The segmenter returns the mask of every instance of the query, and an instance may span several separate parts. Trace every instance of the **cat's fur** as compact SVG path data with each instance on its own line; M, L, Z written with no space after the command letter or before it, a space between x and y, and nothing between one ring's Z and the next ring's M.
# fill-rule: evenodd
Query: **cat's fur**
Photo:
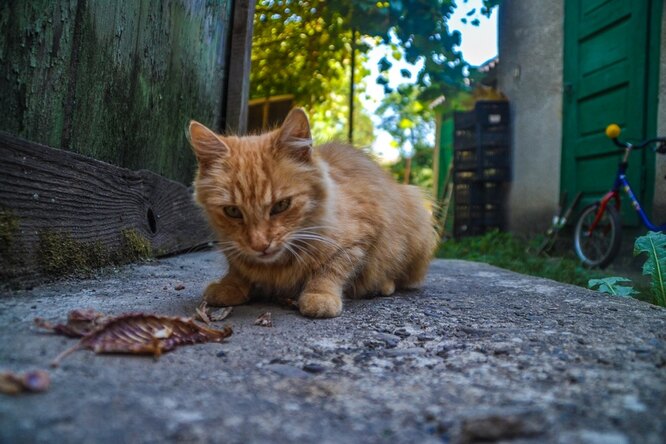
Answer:
M329 143L313 149L308 119L302 109L293 109L280 129L260 135L241 137L217 135L199 123L192 121L189 127L190 140L199 163L199 169L194 182L197 202L203 207L220 241L220 246L228 261L229 271L221 280L209 284L204 293L205 300L212 305L237 305L248 301L251 289L257 287L265 292L297 298L300 312L308 317L336 317L342 312L342 296L360 297L376 293L389 296L397 288L412 288L418 286L424 277L437 241L430 214L426 209L424 198L416 187L397 184L387 173L360 151L342 143Z

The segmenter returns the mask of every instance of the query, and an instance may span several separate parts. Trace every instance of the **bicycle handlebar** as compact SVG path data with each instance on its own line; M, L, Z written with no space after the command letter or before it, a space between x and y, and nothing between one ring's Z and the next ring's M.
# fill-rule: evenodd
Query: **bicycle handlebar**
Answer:
M621 128L615 123L608 125L605 131L607 137L611 139L616 146L626 149L626 148L635 149L641 149L653 143L659 143L653 150L658 153L662 154L666 154L666 138L655 138L646 140L636 145L620 141L618 138L621 133Z

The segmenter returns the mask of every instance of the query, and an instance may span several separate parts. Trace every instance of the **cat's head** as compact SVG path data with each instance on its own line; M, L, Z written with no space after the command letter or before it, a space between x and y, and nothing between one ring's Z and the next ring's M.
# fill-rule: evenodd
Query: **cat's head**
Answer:
M309 122L302 109L294 109L289 114L280 128L262 135L239 137L218 135L199 123L192 120L189 126L189 139L198 161L199 169L194 182L197 202L205 209L211 224L220 237L221 248L230 260L241 260L264 264L275 263L288 258L298 246L293 243L300 233L302 238L314 226L321 225L321 220L325 216L327 192L326 177L313 153Z

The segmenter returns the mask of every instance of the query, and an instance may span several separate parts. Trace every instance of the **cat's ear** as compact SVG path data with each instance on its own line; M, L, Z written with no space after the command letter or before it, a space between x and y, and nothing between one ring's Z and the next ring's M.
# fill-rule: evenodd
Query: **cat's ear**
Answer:
M299 108L295 108L290 111L280 129L277 141L277 147L282 153L286 152L291 156L303 161L308 161L311 159L313 143L308 119L303 109Z
M227 157L230 153L228 145L218 137L215 133L199 122L193 120L189 122L188 131L188 138L198 161L201 167L205 167L211 164L214 160Z

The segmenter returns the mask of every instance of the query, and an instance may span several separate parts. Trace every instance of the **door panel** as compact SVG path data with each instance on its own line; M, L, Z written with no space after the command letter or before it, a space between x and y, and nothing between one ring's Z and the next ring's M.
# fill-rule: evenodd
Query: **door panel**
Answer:
M622 138L627 139L641 139L646 137L646 81L649 8L650 1L602 0L566 0L565 9L564 85L565 89L563 108L563 157L561 190L568 192L570 199L579 191L584 192L582 204L590 203L597 199L611 187L619 159L616 148L604 135L604 128L611 123L618 123L623 129ZM646 195L643 177L646 164L646 156L642 153L634 153L630 160L630 166L627 176L639 199L644 199ZM630 205L623 205L623 221L628 224L635 224L639 221Z

